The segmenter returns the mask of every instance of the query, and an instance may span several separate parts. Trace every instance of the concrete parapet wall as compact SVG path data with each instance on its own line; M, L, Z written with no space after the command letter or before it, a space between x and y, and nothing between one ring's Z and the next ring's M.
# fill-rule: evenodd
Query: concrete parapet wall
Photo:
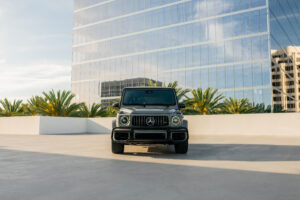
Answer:
M224 115L216 115L194 116L186 116L185 119L187 119L189 123L189 128L191 135L262 135L285 136L300 136L300 113L277 113L275 114L244 114L230 115L232 114Z
M40 117L40 125L39 134L82 134L87 132L87 119L83 118L63 117L50 117L42 116L44 117Z
M87 133L110 133L112 128L112 120L115 118L111 117L106 117L108 118L91 118L87 119Z
M0 117L0 134L16 135L38 135L39 133L39 123L40 117L31 116L27 117L28 116L23 116L21 117Z
M261 135L284 136L300 136L300 113L281 113L279 114L252 114L230 115L210 115L202 116L198 115L192 116L185 116L189 124L189 131L190 135L252 135L256 136ZM30 117L0 117L0 134L29 135L56 134L79 134L90 133L99 134L110 133L112 125L112 120L115 118L80 118L58 117L39 117L34 116Z

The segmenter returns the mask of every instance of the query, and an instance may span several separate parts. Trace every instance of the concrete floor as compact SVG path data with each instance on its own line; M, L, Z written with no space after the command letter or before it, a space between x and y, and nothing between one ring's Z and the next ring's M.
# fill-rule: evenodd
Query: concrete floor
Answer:
M0 200L16 199L29 200L50 200L83 199L88 200L101 199L128 199L132 200L151 199L197 199L252 200L256 199L261 200L300 200L300 137L264 137L212 136L191 137L190 142L190 149L188 155L175 155L173 147L161 146L144 147L127 146L125 155L113 155L110 151L110 135L70 135L52 136L0 136Z

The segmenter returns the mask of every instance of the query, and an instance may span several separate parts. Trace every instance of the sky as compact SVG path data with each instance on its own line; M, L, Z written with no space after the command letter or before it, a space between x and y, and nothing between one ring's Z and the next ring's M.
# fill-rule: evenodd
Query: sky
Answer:
M44 91L63 89L69 90L71 85L72 40L73 0L0 0L0 100L7 97L11 100L16 99L21 99L25 100L34 95L39 95ZM300 29L299 9L300 5L298 0L291 0L291 6L294 12L289 12L291 23L295 24L294 29ZM300 44L299 35L295 35L295 43ZM225 32L219 28L217 23L216 28L218 32ZM286 13L282 13L278 18L284 18ZM281 34L281 32L272 30L273 34ZM284 34L279 37L285 42ZM288 33L299 32L294 30L289 30ZM206 7L201 5L196 8L201 8ZM294 35L290 33L290 38ZM283 4L283 7L288 5ZM283 46L288 44L284 43Z
M0 0L0 99L7 98L11 100L16 99L20 99L25 100L34 95L39 95L44 91L63 89L69 90L71 85L72 42L72 28L73 6L73 0Z

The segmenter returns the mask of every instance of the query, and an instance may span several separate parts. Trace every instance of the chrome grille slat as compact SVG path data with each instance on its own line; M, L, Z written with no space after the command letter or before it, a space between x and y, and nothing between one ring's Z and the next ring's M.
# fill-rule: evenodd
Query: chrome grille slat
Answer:
M153 117L155 121L154 125L152 126L168 126L169 124L169 120L168 116L142 116L136 115L138 116L132 116L132 125L135 126L147 126L146 121L147 117Z

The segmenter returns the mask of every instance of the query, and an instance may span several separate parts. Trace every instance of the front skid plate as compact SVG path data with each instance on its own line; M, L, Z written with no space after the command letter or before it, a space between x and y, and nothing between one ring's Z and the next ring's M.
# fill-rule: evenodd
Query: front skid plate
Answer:
M115 142L125 144L172 144L181 143L187 141L189 137L187 128L169 129L136 129L114 128L112 132L112 140ZM144 134L151 133L165 134L165 139L143 139L143 140L135 138L135 134L137 134L138 133ZM129 133L129 139L125 140L117 140L113 137L115 132L125 133ZM173 140L172 137L172 133L179 133L177 132L185 133L186 135L184 140Z

